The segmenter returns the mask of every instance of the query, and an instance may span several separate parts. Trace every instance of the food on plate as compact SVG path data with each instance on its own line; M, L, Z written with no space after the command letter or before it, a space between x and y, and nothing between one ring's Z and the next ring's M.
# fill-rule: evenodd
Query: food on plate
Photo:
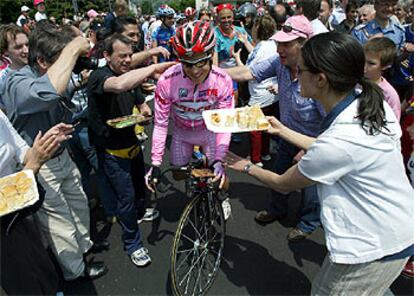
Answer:
M266 118L259 105L257 103L256 105L233 109L213 110L203 111L203 117L206 122L207 128L215 132L245 132L257 130L265 130L269 128L269 124Z
M265 129L269 128L269 123L267 119L265 118L260 118L257 122L257 128L260 129Z
M235 116L227 115L225 123L226 128L227 127L233 127L235 118L233 117Z
M139 114L131 114L133 115L129 115L116 118L109 120L106 121L107 124L112 127L118 129L127 127L132 126L136 124L144 122L149 120L152 117L147 117L143 115Z
M211 120L212 124L217 126L220 125L221 119L219 114L217 113L212 113L211 116Z
M1 178L0 181L0 216L4 215L24 207L32 201L34 197L37 197L37 187L35 182L33 178L27 172L23 171L22 172Z

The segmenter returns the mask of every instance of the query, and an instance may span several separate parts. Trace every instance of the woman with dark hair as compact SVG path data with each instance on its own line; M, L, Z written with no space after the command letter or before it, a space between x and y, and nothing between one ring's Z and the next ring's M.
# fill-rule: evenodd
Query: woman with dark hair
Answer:
M364 53L360 44L349 35L332 32L317 35L304 44L298 66L301 89L301 96L313 98L321 102L328 114L321 124L320 134L315 138L302 135L287 128L274 118L268 118L271 125L268 132L289 141L307 152L299 162L281 176L258 167L234 154L229 154L226 160L229 167L253 176L271 188L283 192L290 192L316 183L321 206L321 221L324 227L326 242L329 253L312 285L312 295L335 295L339 294L360 295L383 295L400 273L408 259L414 252L414 228L406 226L414 224L414 191L405 173L400 147L401 129L391 108L384 102L381 90L375 85L364 78Z

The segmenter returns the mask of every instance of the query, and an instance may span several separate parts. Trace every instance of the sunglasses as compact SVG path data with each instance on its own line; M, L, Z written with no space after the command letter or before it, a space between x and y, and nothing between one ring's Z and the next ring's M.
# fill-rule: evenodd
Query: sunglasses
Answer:
M309 33L303 31L294 27L290 24L287 23L287 24L282 25L282 31L286 33L289 33L293 31L296 31L306 35L308 37L309 37Z
M194 68L192 67L200 68L204 67L210 60L210 56L209 58L198 61L194 63L190 63L185 61L181 61L182 65L186 68Z

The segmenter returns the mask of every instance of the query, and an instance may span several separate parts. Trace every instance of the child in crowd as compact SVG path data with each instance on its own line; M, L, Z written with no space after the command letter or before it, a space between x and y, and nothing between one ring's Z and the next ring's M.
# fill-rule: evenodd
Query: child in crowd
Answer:
M401 105L398 93L388 81L382 76L383 72L392 67L396 56L396 50L394 42L388 38L384 37L370 39L364 46L365 60L365 66L364 73L365 77L374 82L383 90L385 101L390 105L398 120L400 120L401 114Z

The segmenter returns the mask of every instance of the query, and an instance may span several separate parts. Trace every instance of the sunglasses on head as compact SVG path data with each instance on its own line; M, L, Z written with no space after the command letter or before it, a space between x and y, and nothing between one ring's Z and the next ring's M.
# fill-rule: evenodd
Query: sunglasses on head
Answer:
M282 31L286 33L289 33L293 31L296 31L306 35L308 38L309 36L309 34L308 33L294 27L291 24L287 23L283 25L282 26Z
M182 60L180 61L184 67L189 68L194 68L192 67L200 68L204 67L210 60L210 57L208 57L208 58L197 61L193 63L187 62L189 61L184 61Z

